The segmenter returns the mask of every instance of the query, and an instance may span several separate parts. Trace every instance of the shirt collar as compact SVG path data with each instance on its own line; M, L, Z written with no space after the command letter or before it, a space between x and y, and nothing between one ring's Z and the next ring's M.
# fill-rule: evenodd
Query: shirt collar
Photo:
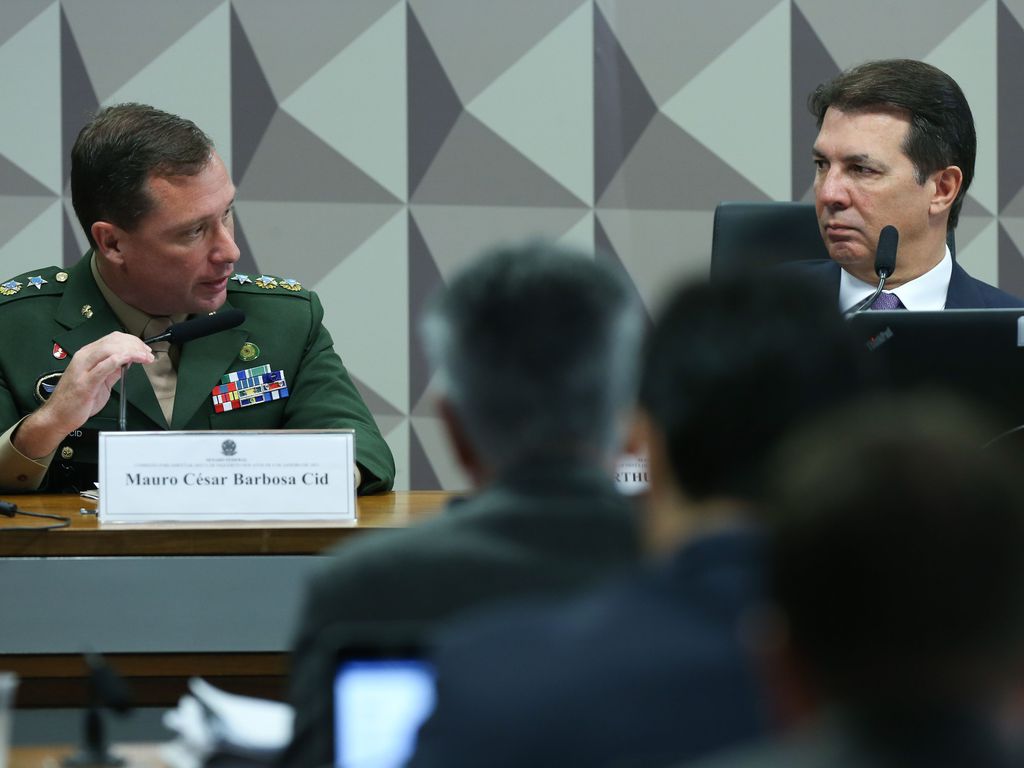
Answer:
M907 309L919 311L944 309L950 280L952 273L952 257L947 244L942 260L928 272L889 291L897 296ZM845 311L872 294L877 289L877 284L870 284L853 276L844 269L840 277L839 304L841 310Z
M90 261L92 275L100 292L128 334L141 338L145 328L152 318L154 317L124 302L105 282L101 276L97 264L97 258L94 251ZM181 322L187 318L187 314L177 314L170 317L172 323Z

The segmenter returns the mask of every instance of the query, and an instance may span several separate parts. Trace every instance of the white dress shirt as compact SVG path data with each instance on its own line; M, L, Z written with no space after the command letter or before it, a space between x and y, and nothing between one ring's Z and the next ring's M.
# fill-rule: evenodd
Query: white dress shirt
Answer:
M916 278L890 290L886 288L886 292L895 293L907 310L944 310L953 264L951 254L947 244L943 259L932 269ZM841 270L841 276L839 294L839 309L844 312L874 293L878 283L867 283L853 276L845 270Z

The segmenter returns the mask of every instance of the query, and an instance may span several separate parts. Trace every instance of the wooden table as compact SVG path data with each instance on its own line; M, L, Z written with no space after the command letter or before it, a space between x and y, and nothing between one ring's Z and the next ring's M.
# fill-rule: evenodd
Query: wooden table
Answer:
M11 519L0 514L0 557L76 557L162 555L175 556L198 555L256 555L317 554L338 541L368 530L402 528L431 516L444 505L451 494L443 491L413 491L381 494L357 498L357 520L340 522L170 523L135 525L101 525L94 514L82 514L81 510L95 511L96 503L72 494L51 494L0 496L2 500L17 503L20 509L66 516L72 520L69 528L50 531L3 531L14 526L42 526L52 521L18 515Z
M80 653L87 649L99 651L133 684L138 705L166 706L175 704L189 676L199 675L228 690L271 698L282 696L288 650L307 578L323 550L365 532L401 528L434 515L450 494L429 491L389 493L357 499L357 521L103 525L80 509L94 509L96 505L73 495L2 496L25 510L58 514L72 518L70 528L47 531L4 531L15 525L43 525L45 520L21 516L0 518L0 570L5 580L0 595L0 668L16 670L23 679L18 693L18 707L81 706L85 701L85 667Z
M74 754L77 748L72 746L18 746L11 748L9 756L9 768L60 768L60 760ZM160 744L116 744L111 747L111 752L125 760L125 768L166 768L166 764L160 756Z

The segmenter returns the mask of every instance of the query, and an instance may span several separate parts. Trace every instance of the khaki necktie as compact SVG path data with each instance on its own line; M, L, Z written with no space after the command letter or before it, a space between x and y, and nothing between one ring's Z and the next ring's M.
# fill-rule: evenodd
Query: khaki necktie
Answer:
M166 421L169 427L172 418L177 376L176 371L176 350L172 349L170 342L166 340L150 344L156 358L154 362L143 367L149 379ZM146 324L141 338L150 338L164 332L171 324L170 317L154 317Z

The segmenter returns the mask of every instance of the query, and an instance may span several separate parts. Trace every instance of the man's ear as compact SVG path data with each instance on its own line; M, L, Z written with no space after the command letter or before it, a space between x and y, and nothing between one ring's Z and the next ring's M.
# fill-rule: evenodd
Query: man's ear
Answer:
M437 401L437 408L456 457L460 465L472 479L475 484L480 485L486 480L487 470L477 453L452 402L443 396Z
M104 221L96 221L91 226L92 237L96 244L96 250L113 264L120 266L123 262L123 257L120 248L123 231L112 223Z
M963 172L958 166L951 165L933 174L934 192L930 203L929 214L936 215L948 210L954 203L963 183Z

